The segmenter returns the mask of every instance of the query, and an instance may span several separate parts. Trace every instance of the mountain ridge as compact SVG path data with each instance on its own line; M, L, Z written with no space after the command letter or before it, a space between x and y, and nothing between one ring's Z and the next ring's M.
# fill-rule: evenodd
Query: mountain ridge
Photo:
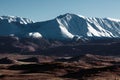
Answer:
M109 18L92 18L86 17L79 15L68 13L66 13L66 14L58 16L55 18L51 20L40 22L33 22L32 20L25 18L10 16L1 16L0 19L0 24L1 28L0 32L0 36L10 36L25 37L40 38L44 37L42 38L53 40L73 40L73 39L77 40L82 39L97 38L120 38L120 20Z

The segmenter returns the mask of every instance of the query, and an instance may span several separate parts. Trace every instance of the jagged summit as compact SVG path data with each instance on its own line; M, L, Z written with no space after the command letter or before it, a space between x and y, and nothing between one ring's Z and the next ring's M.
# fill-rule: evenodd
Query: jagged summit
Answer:
M67 14L61 15L59 16L54 19L48 21L42 22L36 22L34 23L33 21L26 18L17 17L11 16L1 16L0 19L0 28L1 26L0 32L0 36L8 36L12 34L19 37L26 37L41 38L41 37L52 40L73 40L73 39L77 40L81 39L98 38L120 38L120 20L109 18L92 18L86 17L79 15L69 13L65 13Z
M71 18L76 17L86 18L87 17L77 14L69 13L65 13L67 14L60 15L56 17L60 19L61 17L61 19L67 17L73 17Z
M56 17L59 18L63 18L68 16L72 16L76 14L69 13L65 13L67 14L63 14Z
M22 24L34 23L33 22L33 21L29 19L16 16L0 16L0 20L8 20L9 24L11 22L18 22Z

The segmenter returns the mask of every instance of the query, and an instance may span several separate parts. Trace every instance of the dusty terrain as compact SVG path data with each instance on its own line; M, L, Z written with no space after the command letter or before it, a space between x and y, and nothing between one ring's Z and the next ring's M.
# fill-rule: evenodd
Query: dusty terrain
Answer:
M0 57L0 80L120 80L120 60L119 56L117 57L109 56L105 56L95 55L89 54L72 57L60 57L52 56L34 55L29 55L11 54L1 54Z

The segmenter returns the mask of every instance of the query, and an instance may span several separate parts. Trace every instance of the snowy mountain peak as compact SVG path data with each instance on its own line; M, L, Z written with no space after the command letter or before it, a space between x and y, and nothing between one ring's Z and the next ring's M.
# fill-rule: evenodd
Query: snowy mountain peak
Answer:
M54 40L73 40L73 39L77 40L81 39L98 38L120 38L120 20L109 18L92 18L86 17L79 15L68 13L67 14L61 15L57 17L54 19L48 21L42 22L38 22L34 23L30 20L25 18L10 16L1 16L0 19L0 36L6 36L13 35L21 37L25 37L40 38L42 37L47 39ZM14 22L20 23L21 24L11 23ZM29 24L30 23L32 24ZM24 25L25 24L27 25Z
M63 15L59 17L58 16L59 24L63 27L68 31L66 32L70 32L68 33L74 36L82 36L84 38L91 37L95 38L99 37L103 38L101 37L106 37L107 39L107 37L111 38L120 37L120 20L116 19L108 18L92 18L86 17L79 15L67 13L68 14Z
M73 15L69 13L65 13L67 14L60 15L56 18L62 18Z
M56 18L60 19L65 18L69 18L69 17L73 18L77 17L86 18L85 16L73 14L71 13L67 13L62 15L61 15Z
M19 22L20 24L24 24L33 23L33 21L29 19L20 17L14 16L2 16L1 15L0 20L8 20L9 23L14 22Z

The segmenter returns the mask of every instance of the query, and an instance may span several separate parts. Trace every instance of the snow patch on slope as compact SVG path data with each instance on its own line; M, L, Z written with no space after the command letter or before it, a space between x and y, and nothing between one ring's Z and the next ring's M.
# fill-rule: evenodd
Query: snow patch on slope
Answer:
M120 19L116 19L110 18L109 17L107 18L106 19L117 22L120 22Z
M59 19L57 19L57 20L59 24L59 26L64 37L66 37L71 39L75 36L71 34L62 23L61 23Z
M30 37L35 38L42 38L42 35L38 32L30 32L29 35Z

